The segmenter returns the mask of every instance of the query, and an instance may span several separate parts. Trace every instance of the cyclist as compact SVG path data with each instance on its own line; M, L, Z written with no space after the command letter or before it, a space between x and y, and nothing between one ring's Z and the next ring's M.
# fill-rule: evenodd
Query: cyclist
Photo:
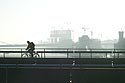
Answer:
M33 57L33 53L35 49L35 44L33 42L27 41L28 46L27 46L26 50L28 50L26 51L30 53L31 57Z

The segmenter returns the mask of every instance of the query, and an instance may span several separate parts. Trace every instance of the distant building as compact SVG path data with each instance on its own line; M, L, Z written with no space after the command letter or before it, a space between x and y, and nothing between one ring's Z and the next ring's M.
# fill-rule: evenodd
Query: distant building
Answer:
M52 32L51 30L50 37L51 43L55 43L60 42L64 40L65 40L69 39L67 40L71 39L71 30L53 30Z
M89 35L84 35L81 37L79 37L79 39L77 43L76 42L76 47L81 48L87 48L91 46L89 46L90 44L90 40L88 36Z
M125 43L124 32L123 31L119 31L119 39L117 43L115 45L114 43L114 48L117 49L125 49Z
M71 30L53 30L52 32L51 30L50 37L50 43L52 44L56 44L58 46L65 47L69 47L73 46L74 43L71 38Z
M101 47L101 41L98 39L91 39L90 49L91 48L95 49L93 48L97 49L95 48L100 49Z
M114 39L116 40L107 40L101 41L101 48L106 49L114 49L114 44L117 43L118 40Z
M101 44L100 40L96 39L91 39L87 36L89 35L84 35L81 37L79 37L79 39L77 43L76 42L76 47L81 48L90 49L88 48L92 49L97 48L101 48Z

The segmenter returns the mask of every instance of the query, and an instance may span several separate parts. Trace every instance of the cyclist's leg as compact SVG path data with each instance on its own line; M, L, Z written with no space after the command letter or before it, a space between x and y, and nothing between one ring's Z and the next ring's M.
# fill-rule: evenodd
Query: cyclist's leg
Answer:
M30 51L31 58L33 58L33 52L34 52L31 48Z
M31 57L31 49L28 49L26 53L28 54L28 57Z

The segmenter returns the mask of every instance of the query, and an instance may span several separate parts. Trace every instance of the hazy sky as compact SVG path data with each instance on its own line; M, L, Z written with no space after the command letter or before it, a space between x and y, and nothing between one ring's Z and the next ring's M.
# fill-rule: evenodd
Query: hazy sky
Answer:
M90 33L90 31L93 31L93 37L98 38L106 39L111 39L118 38L118 32L122 27L123 31L125 27L125 1L123 0L0 0L0 41L6 42L9 43L24 43L28 40L34 41L36 43L40 40L44 40L48 38L49 36L49 32L54 29L68 29L72 30L73 34L73 37L72 37L75 41L78 40L78 37L83 35L84 31L82 27L88 28L85 33Z

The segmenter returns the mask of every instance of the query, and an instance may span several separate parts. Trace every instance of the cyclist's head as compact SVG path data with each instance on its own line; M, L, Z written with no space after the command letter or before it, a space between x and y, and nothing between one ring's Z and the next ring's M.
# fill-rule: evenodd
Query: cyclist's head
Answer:
M30 43L28 40L27 43Z

